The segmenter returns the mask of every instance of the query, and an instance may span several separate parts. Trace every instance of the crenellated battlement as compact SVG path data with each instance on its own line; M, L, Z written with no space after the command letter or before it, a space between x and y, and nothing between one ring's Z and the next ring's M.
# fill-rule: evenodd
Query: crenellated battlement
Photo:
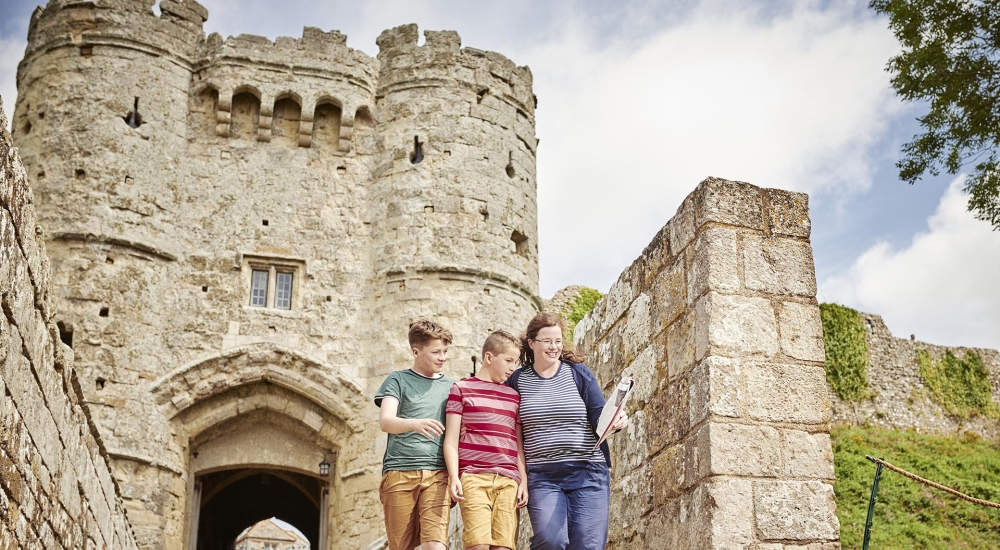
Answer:
M181 62L190 62L204 38L203 24L208 19L208 10L195 0L161 0L159 16L154 11L155 0L50 0L46 5L35 10L30 19L25 59L29 59L33 53L61 48L81 48L81 55L88 55L95 46L111 46L117 49L137 50L175 58Z

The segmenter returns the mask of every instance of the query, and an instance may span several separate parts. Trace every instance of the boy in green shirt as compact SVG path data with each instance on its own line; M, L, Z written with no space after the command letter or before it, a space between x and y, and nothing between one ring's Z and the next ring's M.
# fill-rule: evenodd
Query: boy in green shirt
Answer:
M454 379L444 376L442 371L453 336L446 328L422 318L409 326L409 341L414 358L413 366L409 369L391 373L375 394L374 403L380 407L380 429L389 434L383 464L383 474L379 492L384 511L389 550L412 550L419 544L422 550L446 550L450 502L448 494L448 478L443 453L443 440L446 402Z

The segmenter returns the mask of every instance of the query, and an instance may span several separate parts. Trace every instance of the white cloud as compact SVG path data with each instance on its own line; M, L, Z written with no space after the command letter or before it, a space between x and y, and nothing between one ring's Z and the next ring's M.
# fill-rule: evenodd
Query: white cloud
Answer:
M889 87L883 64L898 46L883 21L848 11L806 5L776 16L763 17L752 11L734 11L706 2L671 27L655 33L636 48L618 44L598 50L585 25L568 23L560 39L527 52L539 101L537 127L541 141L538 166L543 295L550 295L560 286L576 282L606 290L676 210L683 198L706 176L720 176L765 186L813 192L855 193L870 187L874 161L867 152L885 135L888 121L901 107Z
M862 254L845 274L829 278L820 284L820 299L842 303L866 311L881 314L890 328L897 335L915 334L917 338L937 344L1000 348L1000 295L995 291L1000 277L1000 233L992 231L989 224L975 219L966 209L968 197L962 191L963 177L952 182L942 197L936 212L929 218L927 231L917 234L906 248L895 250L886 243L877 244Z
M10 127L10 122L12 118L17 95L16 82L16 69L24 53L26 43L23 39L7 38L0 38L0 97L2 101L4 111L8 119L8 131Z

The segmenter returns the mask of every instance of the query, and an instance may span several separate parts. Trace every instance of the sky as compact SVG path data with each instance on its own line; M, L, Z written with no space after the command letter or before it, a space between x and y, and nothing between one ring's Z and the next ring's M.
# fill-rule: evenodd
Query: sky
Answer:
M819 299L882 315L894 334L937 344L1000 348L1000 235L966 211L962 174L927 178L912 186L900 181L895 166L902 146L921 130L915 119L926 111L924 105L900 102L891 89L885 62L900 49L886 23L857 0L632 0L619 2L572 0L482 2L467 0L372 0L351 2L291 0L201 0L210 12L205 31L229 35L300 36L305 24L346 33L349 46L376 55L375 37L384 29L415 22L424 30L458 30L464 46L496 51L533 71L537 106L540 290L543 298L570 284L583 284L606 292L702 179L713 176L809 193ZM25 46L27 20L38 1L0 0L0 95L9 118L16 95L15 72Z

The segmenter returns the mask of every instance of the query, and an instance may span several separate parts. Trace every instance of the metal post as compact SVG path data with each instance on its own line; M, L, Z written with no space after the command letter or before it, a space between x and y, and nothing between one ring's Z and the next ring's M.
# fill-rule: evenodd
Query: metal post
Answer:
M872 488L867 514L862 550L868 550L869 546L875 503L877 499L877 493L883 466L882 462L878 462L872 457L866 455L866 459L876 462L877 466Z

